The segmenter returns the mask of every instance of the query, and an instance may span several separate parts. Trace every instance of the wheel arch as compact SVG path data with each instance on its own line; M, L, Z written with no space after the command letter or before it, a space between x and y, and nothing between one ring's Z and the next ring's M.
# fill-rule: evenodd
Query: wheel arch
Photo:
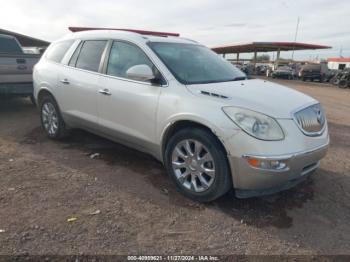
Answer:
M51 96L55 101L57 104L57 99L56 101L55 97L51 91L47 88L41 88L38 92L36 98L38 106L39 106L42 100L45 96Z
M182 120L177 120L168 124L164 131L163 132L161 138L161 159L163 163L164 161L165 149L171 137L177 132L185 128L199 128L205 130L213 135L217 140L225 153L225 154L227 158L228 153L225 147L223 142L220 139L220 137L213 127L211 127L208 125L195 120L189 119L180 119Z

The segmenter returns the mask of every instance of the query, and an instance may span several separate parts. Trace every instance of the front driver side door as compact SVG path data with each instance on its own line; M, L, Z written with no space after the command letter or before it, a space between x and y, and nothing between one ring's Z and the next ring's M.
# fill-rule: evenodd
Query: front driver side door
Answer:
M126 74L127 70L132 66L145 64L151 67L155 71L159 72L146 54L137 46L131 43L122 41L113 41L110 49L108 61L106 64L105 75L101 77L101 84L102 88L98 96L98 119L101 130L107 135L145 151L152 149L155 140L156 114L159 96L161 92L162 88L159 84L155 85L148 81L144 82L132 80Z

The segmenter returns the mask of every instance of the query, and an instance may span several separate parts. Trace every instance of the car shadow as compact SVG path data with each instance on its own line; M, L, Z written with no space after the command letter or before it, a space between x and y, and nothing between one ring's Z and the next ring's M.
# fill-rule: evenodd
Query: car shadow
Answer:
M211 203L205 204L198 203L186 198L176 191L175 187L166 173L162 164L150 156L141 152L137 151L92 134L81 130L72 130L70 136L59 142L53 142L47 139L40 127L37 127L27 134L20 143L34 145L40 143L55 143L60 145L62 149L69 150L73 149L82 151L86 155L100 161L104 161L109 166L125 167L137 173L155 188L168 196L170 205L199 210L207 208L217 210L245 224L261 228L262 227L273 226L279 228L288 228L293 225L293 221L292 217L288 216L287 211L294 208L300 208L308 201L313 199L313 178L308 179L293 189L265 197L242 199L236 198L233 191L231 191L219 199ZM145 170L153 170L153 172L145 172Z
M89 159L94 156L95 160L104 162L107 166L114 167L124 167L138 175L145 181L160 192L167 196L169 205L196 210L210 209L219 211L245 224L260 228L271 226L279 228L290 228L293 224L293 218L288 215L288 211L296 208L300 208L307 202L313 200L314 194L314 186L313 175L308 179L293 189L275 194L271 196L245 199L240 199L236 198L233 191L231 191L219 199L211 203L203 204L193 201L183 196L177 192L174 185L167 175L162 164L149 155L143 153L81 130L72 130L71 134L62 141L56 142L49 140L44 133L41 128L37 126L25 134L20 140L20 144L32 146L34 152L48 155L51 150L51 145L55 145L61 149L66 150L77 150L87 157L82 159L82 163L88 165L93 165ZM15 99L11 100L1 101L0 107L2 112L8 112L13 113L22 112L35 111L34 107L25 99ZM349 130L349 126L339 126L339 124L329 123L329 127L332 135L338 136L343 135L345 131ZM331 146L348 146L348 141L343 139L341 143L337 143ZM114 178L110 182L118 184L118 178ZM38 151L37 145L42 145ZM73 165L73 163L66 163L64 164ZM142 196L147 198L147 193ZM153 172L146 172L151 169ZM158 201L156 198L152 201Z

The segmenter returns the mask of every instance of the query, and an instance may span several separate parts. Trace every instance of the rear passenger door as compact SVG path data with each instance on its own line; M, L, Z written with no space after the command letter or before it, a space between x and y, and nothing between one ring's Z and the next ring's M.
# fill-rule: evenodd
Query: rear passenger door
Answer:
M102 57L105 51L107 40L87 40L81 42L73 54L68 64L61 72L59 78L60 89L64 97L61 111L65 114L65 118L69 122L76 124L81 127L95 129L97 124L97 95L100 85L100 74Z

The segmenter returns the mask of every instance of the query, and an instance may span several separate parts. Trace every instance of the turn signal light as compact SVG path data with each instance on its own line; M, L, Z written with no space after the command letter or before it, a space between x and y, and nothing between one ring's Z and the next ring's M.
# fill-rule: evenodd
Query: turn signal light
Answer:
M251 157L245 157L250 166L261 169L270 170L283 170L287 168L287 161L285 160L280 160L266 159L262 159Z

